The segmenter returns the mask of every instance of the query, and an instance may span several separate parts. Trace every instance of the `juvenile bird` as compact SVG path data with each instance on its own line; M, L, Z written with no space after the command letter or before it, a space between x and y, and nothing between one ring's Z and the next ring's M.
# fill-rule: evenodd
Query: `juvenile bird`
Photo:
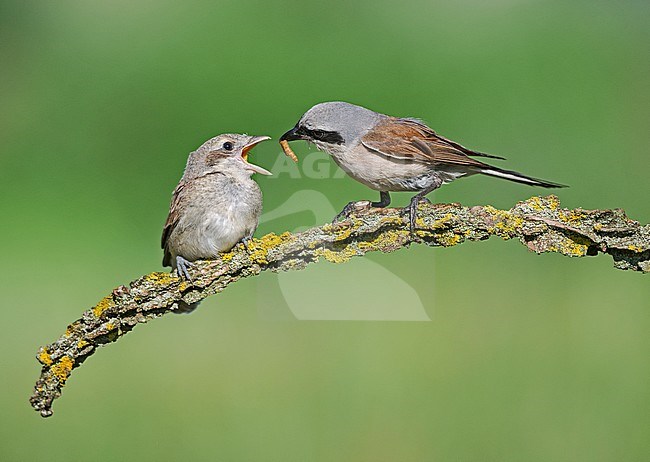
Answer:
M262 194L258 184L250 178L253 173L272 175L269 171L247 162L248 153L257 143L271 139L267 136L252 136L237 134L223 134L208 140L189 156L184 173L173 193L169 214L162 233L161 245L164 250L163 266L170 266L178 271L179 276L191 279L188 270L194 260L214 258L220 253L230 250L239 242L246 244L256 230L262 209Z
M549 188L564 187L559 184L530 177L517 172L493 167L472 157L482 157L500 159L504 158L471 150L438 134L418 119L393 117L345 102L326 102L315 105L304 114L292 129L281 136L280 141L304 140L312 142L320 149L326 151L343 170L354 179L380 192L380 201L367 204L373 207L386 207L391 203L390 192L401 191L417 191L407 209L411 233L415 228L417 205L428 193L457 178L477 174L483 174L529 185ZM356 206L357 202L351 202L335 217L335 221L349 214Z

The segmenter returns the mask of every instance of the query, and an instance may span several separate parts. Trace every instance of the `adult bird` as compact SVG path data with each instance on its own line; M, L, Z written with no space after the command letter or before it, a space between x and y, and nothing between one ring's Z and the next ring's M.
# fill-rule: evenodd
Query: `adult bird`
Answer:
M417 205L428 194L442 185L461 177L482 174L520 183L548 188L557 188L563 185L492 166L474 158L477 157L504 159L501 157L474 151L440 135L418 119L395 117L375 112L363 107L344 102L326 102L315 105L304 114L292 129L283 134L279 141L305 140L313 143L320 149L328 153L348 175L372 189L380 192L380 201L368 203L373 207L387 207L391 201L390 192L403 191L416 191L407 208L411 233L415 230ZM350 203L335 217L335 221L348 215L356 207L357 201Z

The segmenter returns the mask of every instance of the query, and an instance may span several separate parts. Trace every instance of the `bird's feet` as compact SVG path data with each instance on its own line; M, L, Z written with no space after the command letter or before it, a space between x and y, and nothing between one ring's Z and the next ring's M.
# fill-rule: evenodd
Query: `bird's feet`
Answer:
M427 198L423 196L415 195L411 200L408 206L403 209L401 213L408 215L410 233L412 237L415 235L416 222L417 216L417 209L420 202L431 204L431 201Z
M184 278L192 282L192 280L188 271L188 268L193 267L195 264L187 260L180 256L176 256L176 266L179 277Z
M243 237L240 242L243 246L245 251L249 253L250 253L250 249L249 244L252 239L252 235L248 235L248 236Z
M364 210L372 206L371 202L367 200L360 201L356 201L350 202L344 207L342 211L335 216L332 223L336 223L344 219L349 217L350 214Z

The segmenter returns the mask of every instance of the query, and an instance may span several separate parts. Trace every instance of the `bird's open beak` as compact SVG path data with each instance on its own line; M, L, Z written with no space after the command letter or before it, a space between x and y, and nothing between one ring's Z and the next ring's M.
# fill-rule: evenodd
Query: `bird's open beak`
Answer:
M245 146L242 150L241 158L245 165L245 168L259 174L266 175L272 175L272 173L265 169L259 166L252 164L248 162L248 156L249 152L254 146L263 141L272 139L268 136L253 136Z

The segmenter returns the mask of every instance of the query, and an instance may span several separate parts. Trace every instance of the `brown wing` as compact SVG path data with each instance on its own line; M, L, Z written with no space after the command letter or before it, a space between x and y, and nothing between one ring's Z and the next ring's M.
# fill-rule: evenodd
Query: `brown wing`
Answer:
M415 162L449 164L482 167L486 167L487 165L468 156L470 155L496 157L472 151L452 141L438 135L431 129L417 120L389 117L376 126L373 130L362 137L362 144L373 151L392 158L402 160L409 160Z
M173 192L170 206L170 210L165 224L163 230L161 240L161 247L164 251L163 266L171 266L171 254L169 253L167 243L171 234L178 222L179 216L179 204L181 196L185 183L180 182Z

